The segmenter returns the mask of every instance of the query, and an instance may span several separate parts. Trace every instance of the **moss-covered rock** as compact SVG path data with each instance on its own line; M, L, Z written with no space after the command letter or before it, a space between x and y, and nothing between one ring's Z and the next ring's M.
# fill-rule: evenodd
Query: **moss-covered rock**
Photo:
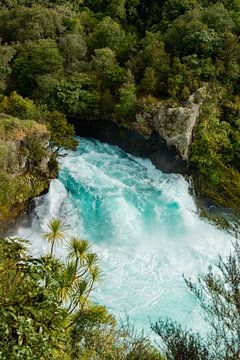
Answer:
M32 120L22 120L1 114L0 117L0 206L0 231L2 231L19 217L27 207L30 201L35 197L46 191L48 188L50 179L56 176L56 172L57 168L55 164L53 155L49 147L50 135L45 126Z

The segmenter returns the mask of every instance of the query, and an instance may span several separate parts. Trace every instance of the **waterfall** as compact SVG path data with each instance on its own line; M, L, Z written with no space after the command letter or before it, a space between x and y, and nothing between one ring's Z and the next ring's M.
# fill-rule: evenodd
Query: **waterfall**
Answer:
M49 247L41 241L41 233L47 230L47 224L53 216L63 220L68 229L68 235L74 235L90 240L93 246L93 250L99 254L103 273L103 281L97 288L92 297L94 301L106 305L110 311L120 317L126 312L135 320L137 326L149 329L149 318L154 322L161 316L168 316L197 330L203 331L205 326L197 303L186 287L182 275L196 279L199 274L207 270L209 264L216 262L218 253L224 256L232 246L229 236L213 227L206 221L199 218L193 199L188 191L188 184L182 176L174 174L164 174L153 166L149 160L135 157L124 152L117 147L108 145L95 140L79 138L80 144L75 152L69 151L66 156L60 159L60 169L59 178L52 181L48 193L42 197L37 206L35 215L31 228L21 228L18 235L27 238L31 241L31 251L35 254L45 253ZM58 255L64 258L66 251L64 244L58 249Z

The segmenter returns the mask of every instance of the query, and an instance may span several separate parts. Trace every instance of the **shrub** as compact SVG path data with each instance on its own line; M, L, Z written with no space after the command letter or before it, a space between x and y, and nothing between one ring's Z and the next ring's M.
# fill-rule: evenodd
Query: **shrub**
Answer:
M15 91L13 91L10 95L9 97L5 96L2 102L2 107L5 113L6 113L19 118L24 119L40 120L41 115L39 110L37 108L33 101L27 98L24 98Z

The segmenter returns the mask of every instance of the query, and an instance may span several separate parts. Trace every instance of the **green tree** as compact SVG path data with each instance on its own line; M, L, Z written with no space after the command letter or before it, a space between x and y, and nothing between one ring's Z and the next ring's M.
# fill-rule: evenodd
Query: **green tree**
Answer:
M185 51L185 47L183 44L183 39L187 36L194 34L195 32L203 30L205 27L202 20L202 12L198 9L194 9L180 16L170 23L168 28L164 36L164 39L166 43L166 47L167 51L176 56L178 56Z
M113 360L114 359L122 359L125 348L123 343L121 345L119 339L122 334L118 331L115 317L107 312L106 308L98 305L91 308L92 309L87 309L83 314L80 321L76 322L75 326L73 327L71 341L72 352L71 357L72 359L83 358L81 359L97 358Z
M147 87L151 87L151 81L153 80L152 84L152 88L150 93L156 91L156 94L162 93L166 92L166 88L167 76L169 72L170 59L165 49L165 45L160 34L160 33L147 32L145 38L141 41L142 49L139 53L139 56L144 65L145 68L143 77L143 81Z
M10 63L15 53L15 52L14 48L6 44L2 45L0 41L0 94L4 91L7 85L6 82L6 80L8 76L11 72L11 68Z
M68 70L77 70L79 66L79 62L83 60L86 56L87 52L87 48L86 43L82 36L80 34L70 33L71 34L67 34L61 38L58 44L60 50L63 56L65 61L65 65Z
M10 114L13 116L23 119L40 120L41 116L41 114L39 110L36 106L33 101L27 98L24 98L15 91L13 91L8 98L5 96L2 102L2 107L5 113Z
M49 112L47 115L47 127L50 132L51 136L51 142L54 148L55 146L57 151L62 147L66 148L67 149L75 149L78 143L76 139L74 137L75 133L74 126L68 123L66 117L61 113L57 111L52 111L54 112Z
M212 99L210 103L206 103L202 109L202 114L198 128L192 145L191 154L192 164L196 166L198 170L195 176L196 190L209 196L222 205L234 208L235 210L239 209L240 203L239 193L240 183L240 177L239 173L234 167L234 151L232 137L233 130L237 134L233 129L229 123L221 119L219 112L219 106L217 101ZM214 88L216 92L214 96L221 96L220 93L223 90L220 88ZM211 114L209 111L211 108Z
M35 40L45 38L54 38L65 29L62 24L63 19L60 13L46 7L40 6L34 3L33 6L29 7L18 6L11 10L3 12L0 17L0 35L3 39L3 40L8 42L17 41L23 42L27 40Z
M195 89L196 90L194 87L194 76L193 74L187 66L181 62L181 61L178 57L174 57L173 60L171 69L169 72L167 82L167 89L169 96L176 99L186 100L187 96L189 96L190 92Z
M151 67L147 67L144 72L144 75L141 84L141 89L143 89L144 93L147 94L153 94L154 96L156 89L156 83L157 83L155 70Z
M115 54L111 49L107 47L107 48L96 49L94 52L94 56L92 58L92 63L93 67L96 71L99 77L103 76L104 71L111 66L116 62Z
M62 73L63 69L63 59L59 52L56 42L54 40L46 39L42 39L44 40L29 41L20 46L17 53L16 57L13 62L12 69L12 75L14 83L19 93L24 96L32 96L33 91L36 90L38 77L48 74L48 76L52 76L57 73Z
M198 5L198 0L165 0L164 3L162 10L162 20L164 27L166 27L175 19L189 10L192 9Z
M222 44L222 42L221 38L217 32L215 30L211 29L204 29L200 31L197 31L191 34L184 37L183 42L184 47L184 52L186 55L191 54L196 54L202 57L213 56L211 57L216 56L217 53Z
M79 119L80 121L89 120L94 120L99 117L100 101L100 95L98 90L96 90L96 81L94 82L95 78L91 74L85 73L75 73L70 76L62 79L55 77L49 78L49 76L44 76L38 79L39 97L48 105L49 110L58 111L73 119Z
M49 231L44 233L43 238L43 239L48 241L51 245L51 250L50 255L53 256L54 245L59 241L61 241L65 238L64 227L63 223L58 219L52 219L49 224L48 227L49 227Z
M120 89L119 90L119 101L117 105L116 106L116 110L120 120L134 120L136 114L137 106L136 85L135 87L134 79L130 70L127 73L126 79L124 83Z
M107 87L108 87L113 90L116 90L122 82L123 78L124 69L117 64L113 64L106 68L103 74L104 85Z
M107 85L108 80L114 80L114 75L118 77L117 70L120 70L119 69L116 64L116 62L115 53L109 48L104 48L100 49L96 49L94 52L94 56L92 58L92 65L97 77L98 89L101 93L105 84ZM116 79L117 81L120 79Z
M207 344L205 344L198 333L194 333L190 330L185 330L178 324L170 320L160 320L151 327L157 335L161 338L166 347L166 360L206 360L210 359L210 353Z
M215 31L221 33L226 32L230 32L235 29L234 28L234 22L231 17L231 16L225 7L223 3L218 3L210 6L205 9L204 8L203 17L203 21L207 23L208 27L215 30Z
M115 318L112 314L109 314L103 306L96 305L85 311L80 321L76 323L74 328L73 328L71 340L72 346L72 359L80 358L88 360L89 358L105 360L164 360L164 359L159 352L151 343L150 339L141 332L140 333L135 330L128 318L124 324L118 325Z
M108 7L108 11L111 18L116 18L121 20L125 20L126 18L126 10L125 6L126 4L126 0L112 0L109 5Z
M95 31L94 32L90 34L88 43L91 49L107 48L107 47L116 52L117 55L121 48L121 47L124 42L124 38L125 34L120 25L109 17L105 17L96 27Z
M68 335L65 334L63 325L66 314L66 310L60 307L60 302L55 294L58 289L58 285L56 281L56 275L62 271L62 265L56 260L52 258L46 258L34 259L27 255L27 250L23 241L19 239L7 239L1 241L0 250L0 264L1 274L0 291L1 295L0 306L1 310L0 317L0 340L1 348L0 353L2 359L14 359L31 360L48 357L53 358L57 355L64 356L64 343ZM46 277L49 283L46 286Z

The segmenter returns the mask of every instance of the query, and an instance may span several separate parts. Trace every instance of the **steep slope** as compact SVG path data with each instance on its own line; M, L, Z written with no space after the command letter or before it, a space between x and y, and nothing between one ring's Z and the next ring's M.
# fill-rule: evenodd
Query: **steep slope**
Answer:
M48 189L50 179L56 175L56 167L53 155L49 147L50 135L45 126L32 120L22 120L2 114L0 116L0 210L0 231L3 231L7 225L13 224L20 215L22 215L32 198L38 196Z

